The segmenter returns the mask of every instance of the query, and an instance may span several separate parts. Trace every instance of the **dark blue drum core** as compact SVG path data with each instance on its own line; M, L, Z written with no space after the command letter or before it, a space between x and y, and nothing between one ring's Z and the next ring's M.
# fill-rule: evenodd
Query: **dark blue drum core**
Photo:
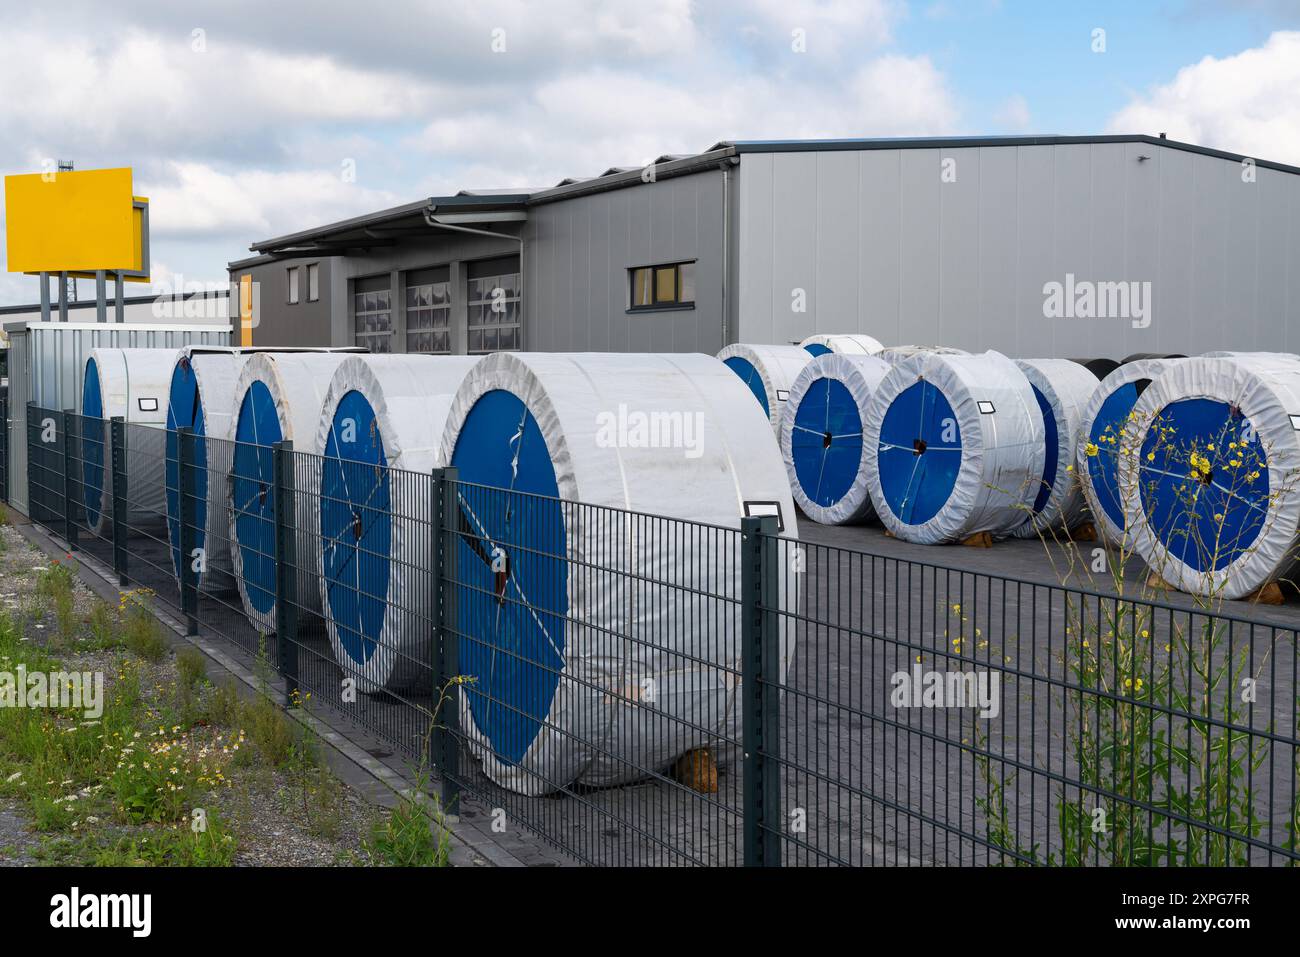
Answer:
M745 383L758 400L765 414L770 416L770 408L767 395L759 373L752 363L742 357L734 356L724 360L724 364L739 376Z
M361 393L352 389L343 396L336 407L325 449L321 485L320 528L323 546L323 573L327 581L326 612L330 616L343 651L359 668L370 661L380 643L386 615L390 585L393 526L388 462L373 407Z
M565 660L568 595L567 532L554 468L538 423L521 400L507 390L492 390L477 399L460 432L452 459L462 483L458 520L462 532L457 557L461 588L457 596L461 672L476 679L465 689L475 723L489 741L496 757L507 764L518 764L536 738L551 708ZM609 641L608 655L617 656L619 641L592 633L598 655L600 643ZM594 589L606 583L591 582Z
M906 524L921 525L935 517L950 497L961 467L962 453L960 430L951 405L939 389L927 381L919 381L901 392L888 407L882 420L877 462L884 496L893 514Z
M269 614L274 607L276 586L275 539L274 444L284 439L270 388L260 381L254 381L245 392L237 415L231 477L231 500L234 511L235 534L240 560L240 572L247 600L259 614Z
M105 470L106 450L103 399L96 361L92 358L86 364L82 401L82 448L83 494L88 525L92 528L99 524L103 501L104 488L109 480Z
M1140 465L1140 498L1150 528L1171 555L1197 572L1220 571L1253 547L1266 521L1270 489L1266 454L1249 420L1227 403L1207 398L1177 400L1166 406L1153 421L1143 443Z
M1033 504L1033 514L1037 515L1046 507L1056 480L1059 464L1059 428L1051 406L1045 395L1035 386L1030 384L1041 411L1045 428L1045 455L1040 487Z
M1118 484L1118 459L1123 430L1138 399L1150 380L1139 380L1119 387L1107 396L1090 426L1088 441L1097 451L1086 456L1090 481L1096 500L1106 515L1121 531L1125 526L1125 517Z
M797 479L808 500L821 507L833 506L848 493L858 475L863 445L862 424L856 401L846 386L837 379L819 378L814 380L801 398L794 417L791 436L791 453Z
M814 358L819 356L831 353L831 349L825 345L820 343L810 343L802 347Z
M196 375L189 359L183 357L175 364L169 388L166 443L166 495L169 536L174 570L180 576L182 558L180 548L180 510L179 427L193 430L195 515L194 546L201 549L205 547L208 483L207 452L203 411Z

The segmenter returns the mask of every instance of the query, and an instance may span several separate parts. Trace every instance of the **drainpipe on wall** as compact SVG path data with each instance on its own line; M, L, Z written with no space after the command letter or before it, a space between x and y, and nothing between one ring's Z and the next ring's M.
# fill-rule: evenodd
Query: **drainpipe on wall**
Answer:
M723 348L730 344L728 328L729 310L729 275L731 259L730 249L731 241L730 221L733 168L739 164L739 158L732 156L724 159L718 164L723 174L723 236L722 281L721 340Z
M525 294L525 240L522 234L518 236L481 229L444 223L438 220L436 216L437 208L434 204L424 209L424 217L427 225L434 228L499 239L515 240L519 245L520 279L520 300L521 310L527 310ZM524 321L524 314L521 313L521 350L526 351L529 322Z

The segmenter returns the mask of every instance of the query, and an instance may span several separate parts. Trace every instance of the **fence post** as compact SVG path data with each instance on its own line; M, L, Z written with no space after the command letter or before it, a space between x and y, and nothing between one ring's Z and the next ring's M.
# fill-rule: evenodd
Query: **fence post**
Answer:
M296 539L294 525L294 506L295 484L293 442L287 440L275 443L273 449L273 496L276 575L275 580L277 665L284 682L285 704L290 706L298 686L297 611L296 604L298 600Z
M78 541L75 517L74 461L75 451L75 424L76 414L74 409L63 409L61 416L61 445L63 480L62 485L64 536L69 552L76 551Z
M196 635L198 630L197 616L198 606L197 574L193 567L193 553L196 547L197 495L194 461L194 443L192 429L182 426L178 430L178 545L177 568L180 587L182 613L186 620L186 635Z
M0 480L0 500L7 504L10 500L10 463L11 459L10 450L12 439L10 431L9 408L8 393L0 393L0 468L3 474Z
M434 470L432 477L431 526L431 546L435 607L433 643L434 700L438 703L438 715L434 724L431 749L438 768L441 785L440 798L443 814L457 816L460 789L458 782L460 685L447 685L459 672L459 646L456 603L458 504L458 471L454 466ZM445 688L448 697L441 699Z
M741 593L743 794L744 866L780 866L782 823L779 789L779 647L780 623L776 612L779 584L777 522L774 516L744 517L741 523Z
M114 416L110 422L111 456L109 460L110 467L113 549L113 566L121 588L128 585L127 515L128 509L126 438L126 426L123 416Z

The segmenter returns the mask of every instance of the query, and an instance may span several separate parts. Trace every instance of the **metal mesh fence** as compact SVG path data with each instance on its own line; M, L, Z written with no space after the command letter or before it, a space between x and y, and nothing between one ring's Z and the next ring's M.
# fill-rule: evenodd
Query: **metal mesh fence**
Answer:
M961 570L781 537L770 518L726 528L462 483L451 468L422 474L275 447L262 447L28 407L30 517L189 625L278 670L290 690L371 732L414 767L429 769L448 812L464 791L585 863L616 865L837 864L1277 865L1300 861L1296 630L1193 609Z

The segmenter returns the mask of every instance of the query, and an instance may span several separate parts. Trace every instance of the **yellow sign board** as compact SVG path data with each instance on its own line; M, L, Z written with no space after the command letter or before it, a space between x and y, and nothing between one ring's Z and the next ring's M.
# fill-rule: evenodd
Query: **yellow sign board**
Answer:
M139 283L148 283L152 280L148 270L145 249L148 235L147 228L147 209L149 201L147 197L135 196L133 200L133 223L134 265L128 270L121 270L123 281ZM92 280L96 278L95 272L79 271L74 270L67 273L69 277Z
M8 270L12 272L124 270L141 269L137 214L133 200L133 184L131 168L24 174L5 177L5 208Z

